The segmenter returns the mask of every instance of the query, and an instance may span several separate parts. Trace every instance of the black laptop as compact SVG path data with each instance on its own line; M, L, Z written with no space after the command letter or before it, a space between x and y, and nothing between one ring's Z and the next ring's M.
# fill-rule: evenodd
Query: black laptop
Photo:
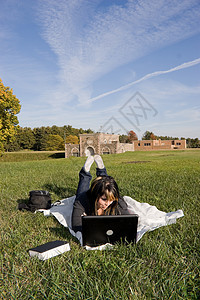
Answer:
M118 242L127 243L131 242L136 243L138 218L138 215L134 214L135 215L125 215L103 216L82 216L82 228L83 246L89 246L93 247L105 244L107 243L114 244Z

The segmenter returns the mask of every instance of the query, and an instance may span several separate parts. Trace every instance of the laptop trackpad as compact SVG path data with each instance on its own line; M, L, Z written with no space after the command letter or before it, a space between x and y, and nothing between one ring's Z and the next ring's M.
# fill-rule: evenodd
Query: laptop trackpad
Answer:
M106 235L110 236L113 235L113 230L107 230Z

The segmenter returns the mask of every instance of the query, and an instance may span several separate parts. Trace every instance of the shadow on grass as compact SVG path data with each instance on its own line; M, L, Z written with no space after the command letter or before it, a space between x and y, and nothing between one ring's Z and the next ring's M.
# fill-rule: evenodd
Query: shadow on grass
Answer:
M23 210L30 211L30 210L29 206L28 208L29 200L28 198L24 199L18 199L17 202L18 204L17 209L21 211Z
M135 163L133 164L140 163L149 163L152 161L128 161L126 162L122 162L125 164L130 164Z
M29 200L28 198L24 199L18 199L17 201L18 205L20 203L26 203L27 204Z
M54 193L56 195L61 199L69 197L73 195L75 195L76 191L75 189L67 187L61 187L55 184L45 184L44 187L44 189L50 192L50 193Z
M60 153L55 153L48 156L54 159L63 158L65 158L65 152L58 152Z
M57 227L53 227L48 229L59 238L66 239L64 240L72 241L78 244L79 246L80 244L80 243L77 238L73 236L70 232L68 228L64 227L59 227L61 228Z

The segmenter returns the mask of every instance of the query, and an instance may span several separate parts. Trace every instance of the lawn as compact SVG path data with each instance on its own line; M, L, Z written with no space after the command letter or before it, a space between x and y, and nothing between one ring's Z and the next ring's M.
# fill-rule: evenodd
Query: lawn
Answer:
M184 211L185 216L177 220L176 224L160 228L152 232L146 233L136 246L132 245L127 246L121 245L116 246L114 250L98 251L87 251L80 246L75 238L70 235L67 229L62 226L52 217L45 217L40 213L22 212L17 209L18 203L28 199L29 190L42 189L48 190L51 194L53 201L74 195L78 182L78 173L84 162L84 158L71 158L65 159L58 155L53 156L41 155L36 158L36 154L29 153L24 156L12 153L9 157L0 159L0 220L1 230L0 253L0 299L136 299L199 299L200 295L199 268L199 253L200 245L199 241L200 183L200 151L196 150L169 151L131 152L103 156L108 173L114 177L118 183L121 194L130 196L140 202L147 202L161 210L168 212L180 209ZM45 261L41 261L36 258L30 258L27 252L29 248L57 239L66 240L70 243L71 251ZM95 165L90 172L95 176Z

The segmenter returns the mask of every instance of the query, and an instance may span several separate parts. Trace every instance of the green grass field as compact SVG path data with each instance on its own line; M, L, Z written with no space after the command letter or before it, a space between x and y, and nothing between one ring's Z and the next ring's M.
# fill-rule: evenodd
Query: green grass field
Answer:
M53 201L71 196L75 194L78 181L78 173L84 162L85 158L56 158L60 155L37 157L30 153L22 155L11 153L9 157L0 157L0 222L1 230L0 253L0 299L136 299L199 299L200 295L199 268L199 253L200 245L199 241L200 183L200 151L196 150L172 151L130 152L120 154L103 156L109 175L113 176L118 183L122 195L127 195L141 202L147 202L161 210L168 212L180 209L184 211L185 216L177 220L176 224L160 228L152 232L146 233L136 246L131 245L127 246L121 245L116 246L114 250L98 251L87 251L80 247L76 239L71 236L66 228L62 227L53 217L45 217L40 213L23 212L17 210L18 203L28 199L29 190L42 189L48 190L51 194ZM70 243L71 251L46 261L41 261L36 258L30 258L27 252L29 248L57 239L66 240ZM95 165L90 172L95 176Z

